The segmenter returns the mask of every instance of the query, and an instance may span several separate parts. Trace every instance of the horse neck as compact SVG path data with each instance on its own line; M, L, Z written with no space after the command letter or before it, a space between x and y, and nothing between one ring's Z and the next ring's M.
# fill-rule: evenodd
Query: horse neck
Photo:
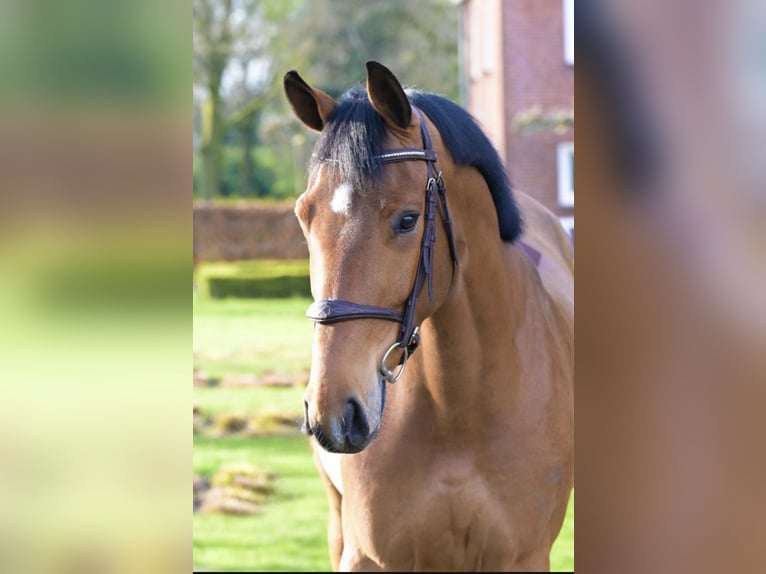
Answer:
M466 186L467 194L456 193L450 188L454 219L461 238L459 270L444 304L422 325L422 397L430 403L437 418L443 418L445 424L454 430L456 406L461 414L461 423L472 425L471 412L478 423L501 404L506 408L517 396L521 370L525 367L520 351L519 338L530 332L531 317L539 312L540 288L536 270L520 247L503 243L495 227L486 225L486 217L496 217L488 190L484 187L488 202L476 201L476 195L482 192L475 187Z

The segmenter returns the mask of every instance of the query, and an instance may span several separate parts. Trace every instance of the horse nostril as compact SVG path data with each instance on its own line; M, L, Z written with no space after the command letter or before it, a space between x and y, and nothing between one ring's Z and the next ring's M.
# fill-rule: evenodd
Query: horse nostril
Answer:
M348 437L348 441L355 447L362 447L368 438L370 430L369 424L366 416L363 410L359 404L355 399L350 399L347 403L344 409L343 422L343 432Z
M313 434L312 431L311 426L309 422L309 417L308 408L309 410L308 402L304 399L304 421L301 428L302 432L303 432L310 436Z

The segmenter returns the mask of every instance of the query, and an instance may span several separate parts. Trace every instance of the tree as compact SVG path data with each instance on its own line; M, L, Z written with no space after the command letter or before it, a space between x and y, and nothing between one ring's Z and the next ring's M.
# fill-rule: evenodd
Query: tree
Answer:
M313 0L303 4L293 27L291 51L296 62L306 64L300 71L302 75L332 95L338 96L349 87L363 80L366 60L373 59L380 61L411 85L455 99L459 98L458 23L458 7L450 0L388 0L384 2L369 0Z
M220 177L223 141L226 132L233 127L238 127L245 133L248 129L253 130L256 118L266 100L263 96L270 86L270 41L278 27L278 20L285 11L293 9L290 2L247 0L194 0L193 8L194 22L194 80L205 88L207 98L203 115L203 123L201 147L203 196L208 199L216 195ZM242 72L238 88L223 85L225 79L237 65Z
M291 180L297 183L304 180L305 161L315 140L294 118L282 92L282 77L289 69L296 69L310 83L337 97L349 88L363 82L365 77L365 62L369 59L377 60L393 70L408 85L439 93L455 100L459 99L458 22L459 8L450 0L386 0L311 0L295 3L295 9L284 22L272 43L275 89L270 92L272 99L265 109L261 132L293 167ZM296 193L302 185L295 185Z
M302 161L314 138L303 138L303 130L293 118L282 92L282 78L289 69L297 69L309 82L336 96L364 79L365 61L371 59L381 61L409 84L458 99L457 6L449 0L389 0L385 2L370 0L194 0L194 75L196 85L204 87L207 99L203 105L200 153L202 196L209 199L217 195L220 181L224 138L237 141L243 149L240 196L248 193L252 172L260 168L251 164L251 150L265 140L283 179L278 188L296 190L300 188Z

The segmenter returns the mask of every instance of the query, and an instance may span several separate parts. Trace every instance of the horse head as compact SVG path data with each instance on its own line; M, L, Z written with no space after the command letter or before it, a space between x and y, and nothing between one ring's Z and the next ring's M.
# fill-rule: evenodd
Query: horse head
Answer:
M295 211L309 247L311 288L315 302L308 315L317 322L313 341L311 375L304 397L305 415L304 431L315 436L320 445L330 452L355 453L369 446L380 429L386 395L386 382L395 382L401 376L408 357L417 345L417 325L436 311L449 292L456 254L451 227L433 223L446 218L446 195L442 201L434 161L399 161L424 158L416 155L432 147L439 156L439 166L446 178L451 165L435 129L422 125L428 120L412 106L396 77L378 62L367 62L366 90L353 90L337 103L329 94L308 85L294 70L286 74L284 82L286 96L298 118L309 128L320 133L309 172L307 189L296 202Z

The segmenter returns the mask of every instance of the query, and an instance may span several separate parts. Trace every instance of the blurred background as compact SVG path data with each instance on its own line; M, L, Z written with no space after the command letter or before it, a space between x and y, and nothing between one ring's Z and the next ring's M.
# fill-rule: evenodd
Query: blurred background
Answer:
M94 0L0 2L0 372L0 572L161 572L190 569L189 471L192 449L190 433L191 303L189 298L191 164L191 10L185 2L105 2Z
M481 122L506 161L515 186L537 197L559 216L563 225L573 234L574 178L573 110L574 16L572 1L508 2L489 0L354 1L350 0L194 0L193 175L194 203L194 566L200 569L322 571L330 568L326 539L327 509L324 488L314 467L307 438L299 433L303 392L309 375L312 324L303 315L310 302L307 247L293 212L294 199L305 190L307 165L316 137L295 118L283 94L282 79L287 70L295 69L311 84L338 98L348 89L364 83L366 60L376 59L391 69L406 86L443 94L466 107ZM574 515L573 502L551 560L554 570L573 570Z
M766 5L763 1L624 1L578 0L576 15L578 71L575 90L578 122L578 226L576 281L576 375L578 519L578 567L589 572L712 572L763 568L766 457L763 445L766 399L766 95Z

